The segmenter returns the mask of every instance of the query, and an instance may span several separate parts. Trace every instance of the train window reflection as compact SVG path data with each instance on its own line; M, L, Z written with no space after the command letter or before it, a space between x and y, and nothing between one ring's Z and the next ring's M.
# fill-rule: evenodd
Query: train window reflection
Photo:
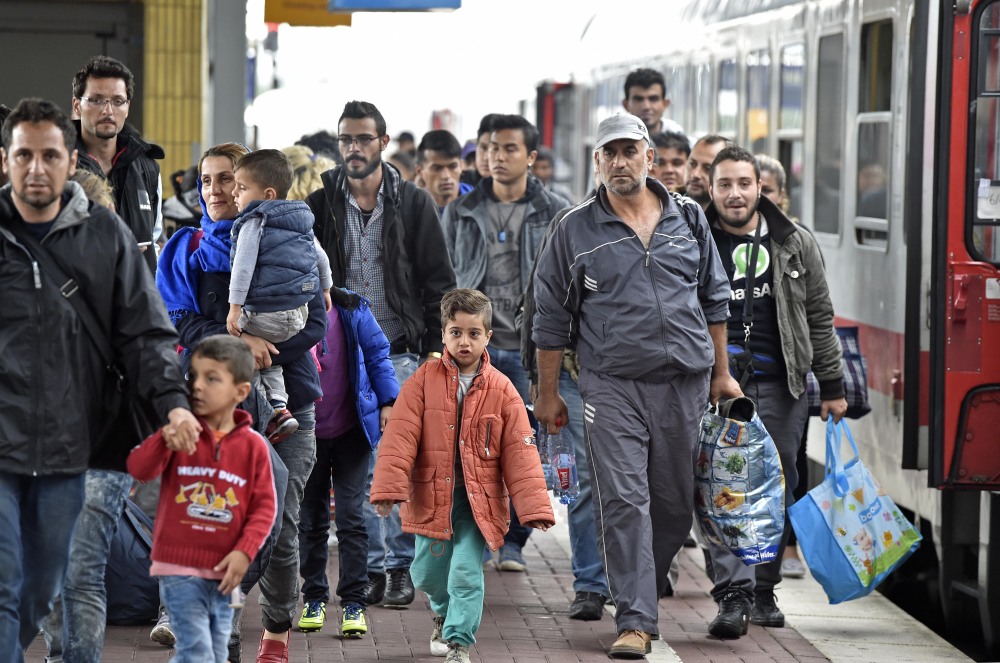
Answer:
M979 92L995 93L1000 92L1000 55L1000 32L1000 4L995 4L986 9L983 13L980 21L979 76Z
M770 54L765 50L748 53L747 58L747 138L746 142L753 153L760 153L768 151L768 140L770 125L768 108L770 100Z
M693 134L700 136L709 133L711 129L710 123L713 91L711 77L711 69L709 63L702 63L696 66L694 74L694 87L696 99L696 110L693 117L694 123Z
M737 83L737 63L735 59L729 59L719 62L719 75L717 101L718 133L733 137L737 127L738 100Z
M815 176L813 204L813 217L814 229L818 232L837 234L840 229L842 162L841 147L843 134L844 36L838 33L822 37L819 42L818 57L815 169Z
M803 97L805 50L803 44L795 44L784 47L781 52L780 97L779 129L803 129Z
M893 36L891 19L867 24L863 26L862 36L859 84L859 113L887 111L891 110Z
M856 216L877 219L887 219L889 189L888 189L890 126L888 121L859 122L857 146L857 181Z

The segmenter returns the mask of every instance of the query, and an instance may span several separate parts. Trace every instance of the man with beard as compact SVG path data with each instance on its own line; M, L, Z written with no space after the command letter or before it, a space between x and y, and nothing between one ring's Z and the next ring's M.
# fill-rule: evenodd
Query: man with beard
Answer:
M608 652L615 657L640 658L651 651L650 638L658 632L658 598L664 588L670 563L683 544L693 520L693 470L699 423L706 401L741 395L738 386L728 373L725 330L730 287L700 206L670 192L649 174L656 156L645 123L635 115L619 114L603 120L598 127L594 158L603 183L595 197L571 210L559 223L538 259L534 289L536 307L532 337L538 348L539 393L533 410L540 424L553 430L567 418L567 406L560 393L559 372L565 346L576 344L580 366L579 389L583 399L592 477L600 506L597 512L598 537L602 542L611 598L615 602L617 639Z
M427 192L404 180L397 170L381 158L389 142L384 117L373 104L362 101L348 101L338 122L338 141L344 164L322 174L323 187L305 199L315 215L314 233L329 257L335 285L357 292L371 302L371 310L390 343L390 356L400 385L416 370L420 356L439 356L442 348L440 301L444 294L455 287L455 276L447 252L442 250L444 240L434 200ZM369 502L367 490L364 502L368 539L366 606L382 602L384 607L403 608L415 599L409 570L414 554L414 535L402 532L397 505L387 519L379 518ZM370 491L374 461L373 453L367 484ZM310 514L303 508L302 523L310 522Z
M157 255L153 243L158 239L162 229L162 186L159 167L155 160L165 158L161 146L144 141L137 130L126 123L133 98L135 84L133 74L122 62L107 56L94 56L74 77L72 85L72 105L78 136L78 166L108 180L115 193L115 209L132 231L150 269L155 272Z
M725 147L731 145L730 141L722 136L714 134L709 134L699 139L692 148L688 158L687 181L685 194L699 204L703 210L707 211L711 202L709 191L709 169L717 154Z
M778 448L784 474L786 507L794 502L793 491L797 485L796 454L808 416L805 376L811 367L820 385L822 419L840 420L846 413L840 345L833 326L834 314L820 252L813 237L787 218L771 200L761 195L760 167L750 151L732 145L720 151L709 168L711 203L707 216L730 282L728 343L753 353L753 365L741 389L756 402L759 415ZM727 550L709 543L715 584L712 594L720 609L709 627L710 634L723 638L737 638L747 633L748 621L761 626L783 627L785 617L775 604L774 587L781 579L781 561L787 529L780 550L771 562L749 567ZM747 274L753 272L752 292L747 292Z
M536 254L550 222L558 212L569 205L568 201L548 190L529 171L537 156L539 134L536 128L521 115L494 115L484 130L488 136L488 160L490 176L479 181L474 190L446 207L441 220L459 288L474 288L487 295L493 303L492 335L488 348L490 362L510 379L526 404L530 401L527 376L520 359L520 336L515 320L520 311L522 297ZM526 570L522 552L531 531L521 525L512 508L510 528L499 551L499 569L518 572ZM577 413L577 426L582 419L582 410Z

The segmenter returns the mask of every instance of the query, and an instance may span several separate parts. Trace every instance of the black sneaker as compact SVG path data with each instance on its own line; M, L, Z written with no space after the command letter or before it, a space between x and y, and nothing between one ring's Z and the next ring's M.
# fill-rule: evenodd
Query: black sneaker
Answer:
M375 605L379 604L382 600L385 594L386 586L386 575L383 573L370 574L368 582L364 590L364 601L366 606Z
M232 633L227 644L227 651L228 649L227 659L228 663L241 663L241 636L237 633Z
M569 609L569 617L576 620L591 621L600 620L604 613L605 596L599 593L582 591L578 591Z
M382 607L391 608L405 608L413 602L415 593L411 577L409 572L409 568L398 568L388 570L388 585L386 589L382 603Z
M756 625L768 627L783 627L785 623L785 618L783 614L776 605L776 598L772 590L761 590L755 592L755 600L750 615L750 622Z
M710 634L720 638L738 638L747 633L750 618L751 600L744 594L737 591L729 591L719 602L719 611L717 616L710 624L708 630Z

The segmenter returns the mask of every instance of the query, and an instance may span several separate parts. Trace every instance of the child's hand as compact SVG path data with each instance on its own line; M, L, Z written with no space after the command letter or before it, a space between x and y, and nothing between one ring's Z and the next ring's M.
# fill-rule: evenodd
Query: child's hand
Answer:
M545 521L531 521L529 522L523 523L524 526L530 528L537 529L541 531L545 531L549 529L553 524Z
M232 550L220 563L215 566L213 570L217 572L221 571L225 571L225 576L221 581L219 587L219 592L224 595L229 594L238 587L248 568L250 561L249 557L243 552L238 550Z
M242 310L242 306L235 304L230 304L229 314L227 315L226 326L229 333L234 336L241 336L242 332L238 325Z
M380 410L380 431L384 431L387 424L389 420L392 408L391 404L386 406L383 406Z
M184 408L174 408L168 415L168 423L161 428L164 441L168 449L184 452L190 455L196 450L199 436L202 428L192 413Z
M324 289L323 293L325 308L326 312L328 312L332 309L333 305L332 300L330 293L330 289Z
M394 502L391 500L380 500L372 503L378 515L382 517L386 517L390 515Z

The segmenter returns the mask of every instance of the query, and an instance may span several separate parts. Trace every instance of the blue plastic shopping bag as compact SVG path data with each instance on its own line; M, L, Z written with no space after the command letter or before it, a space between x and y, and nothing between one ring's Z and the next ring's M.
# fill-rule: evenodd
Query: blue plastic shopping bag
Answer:
M827 423L826 448L826 472L824 481L789 509L789 515L803 553L813 576L823 587L832 605L867 595L918 548L922 537L906 519L860 460L855 442L845 421L834 423L831 416ZM850 444L855 456L845 463L840 458L841 430Z
M695 469L695 496L696 516L705 537L714 543L729 550L749 566L769 562L777 557L784 526L784 482L780 460L775 445L756 412L756 407L751 399L744 397L720 402L718 413L709 405L701 421L698 453Z

